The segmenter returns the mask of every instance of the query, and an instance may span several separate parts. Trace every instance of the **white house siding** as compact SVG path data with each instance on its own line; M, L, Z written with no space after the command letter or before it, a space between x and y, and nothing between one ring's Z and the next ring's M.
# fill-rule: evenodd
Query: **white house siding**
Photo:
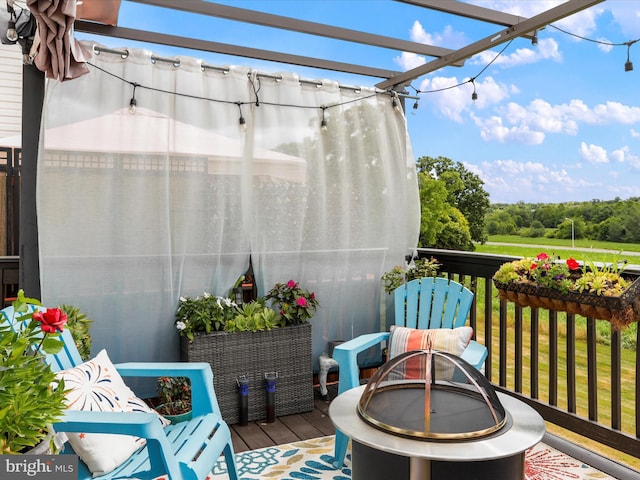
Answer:
M1 138L20 134L21 130L22 88L22 59L21 48L17 45L6 45L0 44L0 146L2 146Z

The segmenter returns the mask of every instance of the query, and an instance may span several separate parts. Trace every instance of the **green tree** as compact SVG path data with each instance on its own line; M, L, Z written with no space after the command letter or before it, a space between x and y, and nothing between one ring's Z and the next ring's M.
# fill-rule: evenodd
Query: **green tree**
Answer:
M421 207L421 221L419 243L419 247L432 247L436 245L438 235L440 232L442 224L448 220L447 190L444 183L431 177L425 173L418 173L419 187L419 191Z
M455 162L445 157L431 158L433 157L424 156L417 159L417 168L419 172L423 172L435 179L443 181L448 191L448 203L460 211L467 221L471 239L477 242L483 243L488 239L485 230L485 216L490 206L489 195L483 188L484 183L479 176L469 170L460 162Z

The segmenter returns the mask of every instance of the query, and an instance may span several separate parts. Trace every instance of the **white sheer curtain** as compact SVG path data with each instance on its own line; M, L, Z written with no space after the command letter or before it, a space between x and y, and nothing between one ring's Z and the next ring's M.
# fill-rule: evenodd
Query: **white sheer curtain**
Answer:
M313 320L314 358L327 349L328 342L380 329L380 274L403 261L404 255L418 244L419 202L414 161L402 114L392 110L390 97L365 88L358 92L327 81L317 86L287 72L273 77L258 75L246 68L230 67L227 72L203 67L200 60L181 56L178 64L153 60L151 51L130 49L127 58L108 53L95 54L89 74L65 83L49 81L43 118L43 137L38 174L38 220L43 303L50 306L68 302L81 308L93 319L94 352L106 347L114 360L173 360L179 357L178 337L172 321L180 295L226 294L237 277L245 272L251 258L261 296L276 282L292 279L315 291L321 306ZM134 115L127 111L134 91L137 107ZM247 129L239 128L241 114ZM320 128L323 116L328 128Z

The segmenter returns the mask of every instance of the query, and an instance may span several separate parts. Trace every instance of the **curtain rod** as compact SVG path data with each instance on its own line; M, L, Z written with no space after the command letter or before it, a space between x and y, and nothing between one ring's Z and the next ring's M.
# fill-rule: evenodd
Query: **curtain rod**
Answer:
M93 45L94 54L107 53L119 55L125 60L129 55L129 51L113 49L96 45ZM152 54L151 59L151 63L161 62L171 64L177 68L180 66L180 58L174 58L162 57ZM219 71L223 73L228 73L229 69L225 67L206 64L202 63L201 67L203 71L207 69ZM258 77L270 78L279 81L284 80L281 75L267 73L261 72L257 72ZM313 80L300 78L298 82L313 85L319 87L323 87L323 82L318 80ZM339 88L356 92L360 92L362 87L351 86L339 84ZM418 100L419 97L397 92L398 96L406 98ZM388 93L384 91L373 87L379 93Z

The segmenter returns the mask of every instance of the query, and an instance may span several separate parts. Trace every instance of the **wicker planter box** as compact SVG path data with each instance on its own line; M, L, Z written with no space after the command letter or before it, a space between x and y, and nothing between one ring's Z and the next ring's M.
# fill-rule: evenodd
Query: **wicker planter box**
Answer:
M229 424L239 423L238 393L237 376L246 375L249 380L249 421L266 419L266 395L264 385L264 373L277 371L278 376L275 393L276 407L276 416L288 415L310 411L314 409L312 358L311 323L295 325L263 332L241 332L235 333L217 332L209 334L199 333L191 343L185 337L181 338L181 360L196 362L208 362L213 370L215 391L223 417Z
M622 295L616 297L573 292L563 292L550 288L540 287L530 283L516 283L504 284L493 280L498 291L501 299L511 301L521 307L543 308L576 314L597 319L609 320L616 329L622 329L631 323L640 321L640 278L637 278Z

